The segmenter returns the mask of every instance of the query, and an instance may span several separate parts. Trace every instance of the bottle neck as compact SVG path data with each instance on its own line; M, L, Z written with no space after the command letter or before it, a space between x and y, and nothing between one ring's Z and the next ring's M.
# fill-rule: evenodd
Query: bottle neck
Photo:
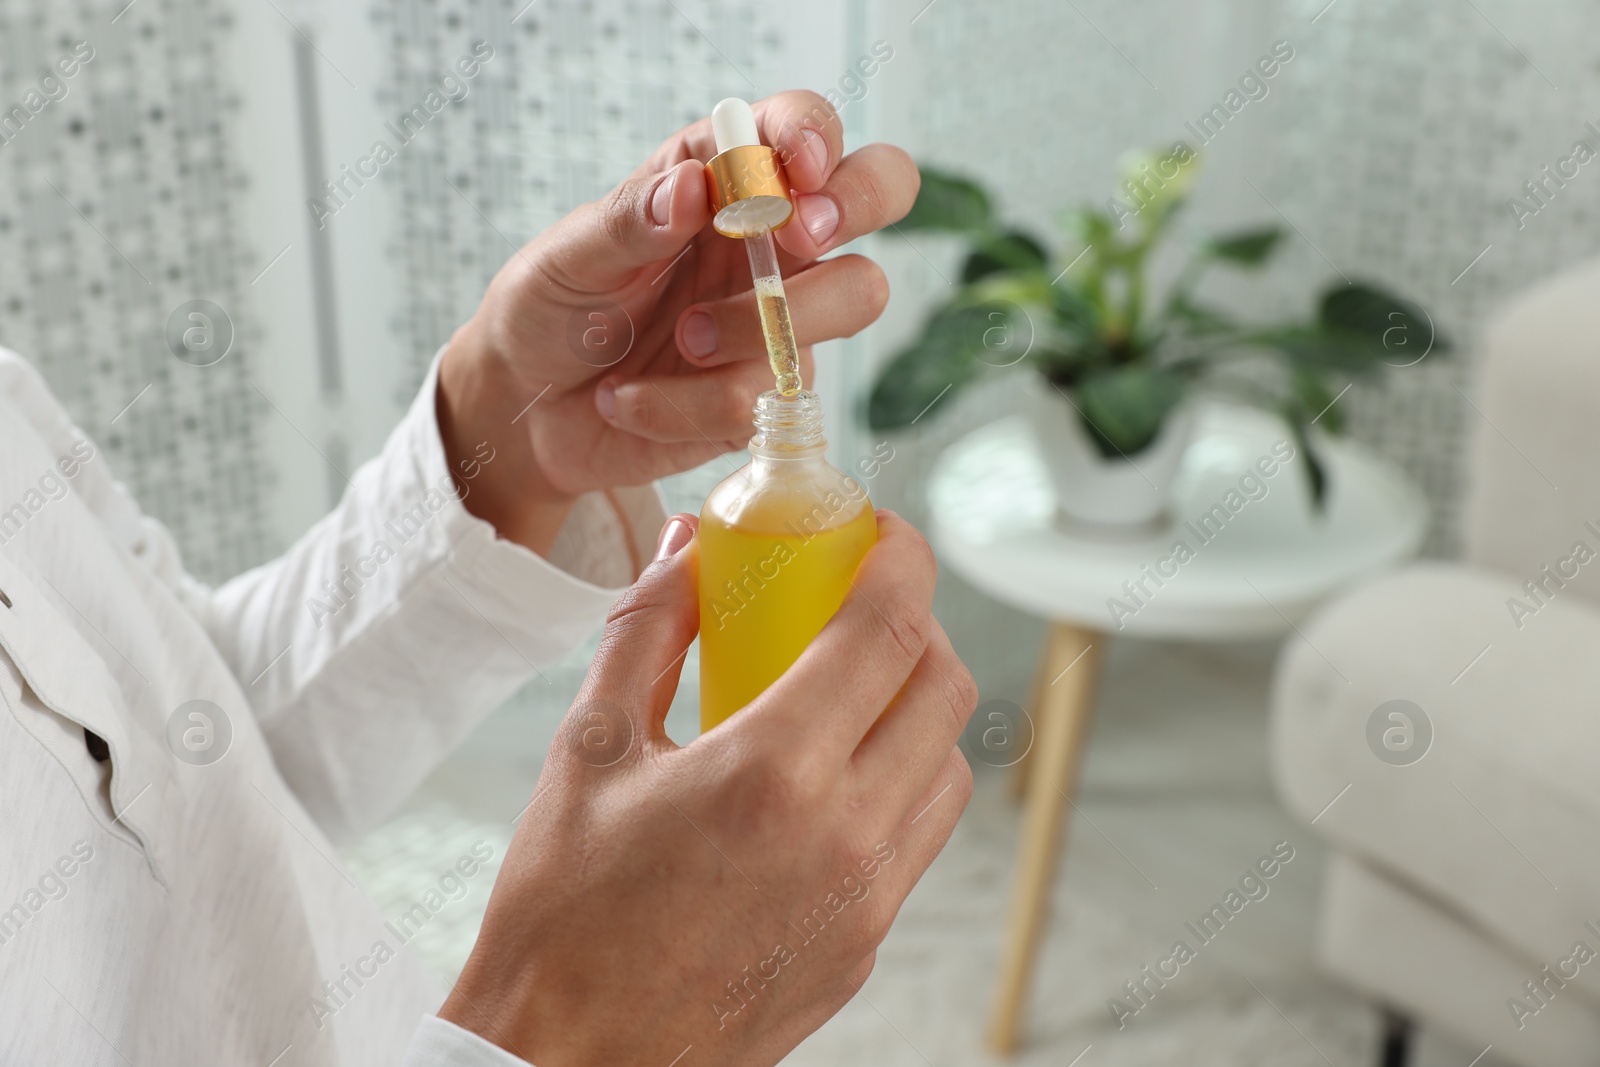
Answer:
M822 454L827 446L822 434L823 418L821 399L814 391L802 390L792 396L785 396L774 389L759 395L754 410L753 420L756 432L748 447L753 456L770 459L803 458Z

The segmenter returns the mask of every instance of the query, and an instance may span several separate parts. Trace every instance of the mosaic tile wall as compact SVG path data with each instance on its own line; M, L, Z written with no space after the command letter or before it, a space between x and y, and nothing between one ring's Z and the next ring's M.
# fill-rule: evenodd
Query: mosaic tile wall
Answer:
M264 494L274 475L258 433L265 406L248 385L248 367L261 339L260 327L248 312L234 319L230 358L203 369L172 357L164 340L169 320L184 302L201 297L243 311L256 253L238 239L241 194L248 185L234 154L239 89L215 59L233 24L227 5L206 0L147 0L115 19L105 4L0 2L0 306L0 343L33 359L83 428L97 439L148 510L164 518L186 548L190 568L210 578L237 572L273 550ZM66 57L76 73L66 78L57 63Z

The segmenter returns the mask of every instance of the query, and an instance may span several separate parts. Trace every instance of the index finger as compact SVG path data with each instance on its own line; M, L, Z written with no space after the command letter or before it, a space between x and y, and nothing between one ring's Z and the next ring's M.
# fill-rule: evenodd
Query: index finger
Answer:
M805 90L792 90L770 96L752 105L763 142L773 148L793 190L798 193L814 192L822 187L843 155L843 126L834 108L819 94ZM661 172L688 158L706 162L717 154L709 115L670 137L642 169L650 173Z
M920 534L895 512L878 511L878 541L862 560L843 604L796 662L737 718L797 754L802 748L832 764L843 765L909 678L923 656L934 631L931 610L937 571L932 552Z

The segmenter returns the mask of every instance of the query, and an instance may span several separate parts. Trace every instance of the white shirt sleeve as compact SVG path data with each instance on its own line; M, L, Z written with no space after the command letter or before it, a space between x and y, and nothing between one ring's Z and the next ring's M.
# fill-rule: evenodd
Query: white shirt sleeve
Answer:
M506 1051L476 1035L436 1016L425 1016L419 1025L401 1067L529 1067L528 1062Z
M537 666L557 660L582 644L649 559L665 513L658 491L645 487L588 494L578 500L548 559L497 536L494 527L466 511L450 476L436 418L437 357L417 397L379 456L356 471L340 504L282 556L211 591L185 580L184 595L244 688L284 777L329 836L341 841L382 820L472 726L534 676ZM478 462L493 463L492 449L483 448Z

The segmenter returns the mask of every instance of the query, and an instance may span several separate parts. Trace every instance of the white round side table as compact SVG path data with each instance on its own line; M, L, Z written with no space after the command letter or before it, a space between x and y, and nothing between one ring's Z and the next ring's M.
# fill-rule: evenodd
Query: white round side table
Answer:
M1255 409L1211 403L1198 412L1197 430L1174 485L1168 515L1157 527L1115 532L1071 527L1058 516L1054 491L1029 422L1017 415L994 422L953 443L937 460L929 481L931 539L942 562L982 592L1051 623L1030 703L1035 725L1033 749L1016 766L1015 784L1026 804L1009 927L988 1036L992 1049L1006 1054L1016 1047L1064 830L1063 803L1070 798L1096 695L1100 657L1111 634L1201 641L1272 636L1290 631L1321 599L1417 553L1427 521L1422 496L1393 466L1345 440L1321 439L1316 446L1328 476L1324 510L1310 508L1305 463L1283 422Z

